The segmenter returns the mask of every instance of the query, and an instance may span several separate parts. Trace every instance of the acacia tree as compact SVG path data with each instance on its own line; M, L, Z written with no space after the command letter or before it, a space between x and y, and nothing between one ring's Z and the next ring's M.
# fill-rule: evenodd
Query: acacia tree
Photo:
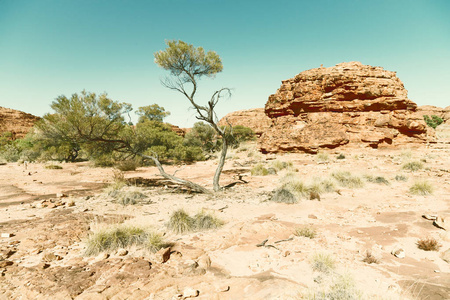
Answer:
M164 69L169 71L172 76L165 79L162 83L165 87L179 92L187 98L197 113L196 118L206 122L215 130L222 140L222 149L218 165L213 180L213 187L216 192L220 190L219 180L225 161L227 150L232 137L231 125L229 129L217 126L218 119L214 109L222 97L229 97L232 91L228 88L222 88L214 92L206 105L200 105L195 101L195 97L197 90L197 82L203 77L213 77L224 69L219 55L213 51L205 52L202 47L195 47L182 41L166 41L167 49L155 52L155 63Z

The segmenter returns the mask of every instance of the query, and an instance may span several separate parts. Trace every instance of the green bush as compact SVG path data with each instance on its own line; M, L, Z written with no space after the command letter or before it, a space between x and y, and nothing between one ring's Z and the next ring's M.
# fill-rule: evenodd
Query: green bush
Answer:
M340 153L336 158L340 160L345 159L346 158L344 154Z
M436 127L443 123L443 119L435 115L431 115L431 119L428 115L423 115L425 121L427 125L433 128L434 129L436 129Z
M309 226L302 226L304 227L297 228L295 229L295 233L293 233L297 236L307 237L308 238L313 239L316 235L317 234L315 229L313 227Z

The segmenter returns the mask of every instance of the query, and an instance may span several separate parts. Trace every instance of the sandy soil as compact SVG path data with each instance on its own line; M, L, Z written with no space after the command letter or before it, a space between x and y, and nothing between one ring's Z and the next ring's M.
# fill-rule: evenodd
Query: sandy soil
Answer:
M215 195L185 193L160 180L156 168L147 167L124 173L126 178L144 177L148 186L136 187L149 197L141 203L125 206L114 202L102 190L113 181L113 170L109 168L91 168L88 163L61 164L61 170L45 169L43 164L29 164L26 170L23 165L9 164L0 166L0 233L7 234L0 238L0 299L182 299L189 296L199 299L305 299L314 294L333 291L333 286L348 291L362 299L450 299L450 265L441 257L450 246L450 236L447 231L433 226L433 221L421 217L425 214L450 218L450 145L443 143L417 149L378 150L370 149L329 150L327 162L317 162L317 156L306 154L261 155L253 144L231 152L221 180L222 186L234 182L233 175L244 174L248 184L240 184ZM250 176L250 168L258 162L270 164L274 159L293 163L298 177L307 182L315 178L328 178L334 170L347 170L362 177L366 175L382 176L389 181L389 185L365 182L364 187L351 189L342 187L336 192L321 194L320 200L301 199L296 205L268 201L287 171L265 176ZM162 264L158 256L133 246L124 257L115 253L90 257L84 255L86 237L96 228L122 222L142 226L150 226L164 235L165 240L173 243L170 259ZM165 227L172 212L181 208L192 214L205 209L226 222L220 229L176 235ZM212 160L185 166L168 166L167 171L210 188L216 162ZM328 273L314 270L312 260L317 253L328 254L335 262L336 268ZM427 179L435 189L431 196L419 196L409 193L410 186L419 179ZM439 251L425 251L417 248L417 240L433 236L441 245ZM295 228L308 225L316 229L318 235L313 239L294 235ZM423 160L425 168L415 172L402 170L403 163L411 160ZM379 262L368 264L363 259L369 249ZM404 249L405 258L394 257L391 252L396 247ZM408 181L395 181L395 175L404 174ZM335 159L338 153L345 154L346 159Z

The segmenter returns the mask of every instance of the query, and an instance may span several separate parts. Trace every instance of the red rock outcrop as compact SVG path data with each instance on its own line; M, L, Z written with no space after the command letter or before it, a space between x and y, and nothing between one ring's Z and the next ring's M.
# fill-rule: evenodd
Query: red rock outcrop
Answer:
M415 113L418 117L422 117L426 115L430 116L435 115L443 119L446 124L450 124L450 105L445 108L435 107L437 106L424 105L426 106L419 106L416 111Z
M366 144L374 148L384 145L399 145L409 143L425 143L433 133L428 129L422 117L414 114L418 105L407 98L407 91L395 72L387 71L380 67L375 67L364 65L359 62L340 63L330 68L318 68L305 71L290 79L282 81L282 85L275 94L271 95L265 107L265 112L272 120L272 126L260 137L260 145L262 152L302 151L313 153L317 152L320 148L334 148L345 144L360 143Z
M250 128L254 131L257 136L260 136L271 126L272 122L270 118L266 115L263 108L258 108L254 109L243 110L232 112L228 114L219 121L219 126L224 126L228 125L228 121L232 126L241 125Z
M30 114L20 111L2 107L0 107L0 134L7 132L12 132L12 139L23 138L30 130L34 125L34 123L41 118Z

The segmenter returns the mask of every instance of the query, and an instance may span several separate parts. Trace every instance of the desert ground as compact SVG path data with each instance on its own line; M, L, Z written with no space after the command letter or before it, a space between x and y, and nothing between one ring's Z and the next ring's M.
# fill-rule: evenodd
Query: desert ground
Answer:
M120 174L112 168L93 168L89 162L71 163L58 163L63 169L47 169L45 164L31 163L27 165L11 163L0 166L0 274L0 299L319 299L450 299L450 234L444 228L450 229L450 144L446 138L437 143L414 148L404 147L400 149L344 148L322 151L320 155L293 153L263 155L257 151L257 143L248 143L230 151L221 180L222 185L234 183L239 173L247 183L240 182L221 192L210 195L192 193L160 178L156 167L143 167ZM115 226L120 223L148 227L160 233L171 246L154 254L138 245L89 256L85 254L87 237L100 228ZM336 182L336 191L320 193L320 200L303 197L297 203L289 204L270 201L275 190L280 187L287 173L307 184L320 179L331 179L331 174L338 171L348 171L361 178L364 186L357 188L342 187ZM171 213L181 208L191 215L205 210L225 222L221 228L178 234L167 228ZM190 165L166 165L166 172L211 188L216 163L215 159ZM116 204L106 191L122 174L132 185L122 189L138 190L147 196L134 205ZM291 162L292 168L264 176L251 176L251 170L258 162L269 168L274 161ZM419 180L427 180L433 187L432 195L414 195L409 188ZM430 237L436 239L440 246L437 252L418 249L417 241ZM420 160L424 167L416 171L403 169L404 163ZM294 234L299 227L316 231L313 238ZM324 268L317 267L321 256L328 259ZM432 224L437 216L441 228ZM374 262L366 262L369 252ZM377 177L386 181L376 182Z

